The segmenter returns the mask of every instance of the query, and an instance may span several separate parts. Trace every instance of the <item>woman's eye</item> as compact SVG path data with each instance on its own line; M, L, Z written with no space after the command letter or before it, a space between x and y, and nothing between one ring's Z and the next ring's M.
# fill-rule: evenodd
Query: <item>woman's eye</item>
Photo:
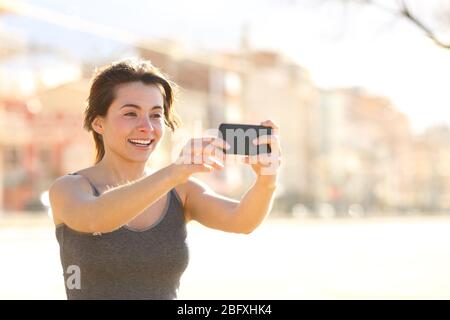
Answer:
M125 116L132 115L133 115L133 116L137 114L134 112L128 112L130 113L126 113Z
M152 116L152 117L159 118L163 117L162 116L161 114L155 114L153 115Z

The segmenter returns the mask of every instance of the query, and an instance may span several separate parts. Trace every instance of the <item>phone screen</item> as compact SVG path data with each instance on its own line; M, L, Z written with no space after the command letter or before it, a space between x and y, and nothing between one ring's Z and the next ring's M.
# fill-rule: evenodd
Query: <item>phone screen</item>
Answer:
M258 125L234 124L224 123L219 126L219 132L220 138L226 141L232 148L223 151L227 154L255 155L259 154L270 153L271 151L270 145L266 144L260 145L256 145L252 143L253 139L265 135L270 135L272 132L272 128L264 126Z

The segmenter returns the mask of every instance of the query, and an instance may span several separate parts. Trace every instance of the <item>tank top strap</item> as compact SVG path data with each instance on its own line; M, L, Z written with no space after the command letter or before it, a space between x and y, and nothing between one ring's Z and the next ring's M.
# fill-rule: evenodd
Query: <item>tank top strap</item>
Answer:
M100 193L93 183L85 176L83 175L81 175L77 172L73 172L75 173L69 173L69 175L79 175L83 177L87 180L91 187L95 196L99 196L100 194Z

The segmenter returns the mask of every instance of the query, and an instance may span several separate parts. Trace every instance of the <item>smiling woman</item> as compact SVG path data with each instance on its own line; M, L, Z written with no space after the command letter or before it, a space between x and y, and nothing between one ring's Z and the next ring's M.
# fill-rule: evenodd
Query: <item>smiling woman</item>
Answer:
M84 126L88 131L92 131L97 150L96 164L104 157L105 149L101 133L95 129L102 130L101 121L106 115L110 107L116 107L116 112L121 114L117 120L119 126L126 123L132 127L134 121L139 121L138 113L146 112L150 108L152 116L153 123L161 129L160 121L163 118L161 113L164 113L164 122L172 131L179 125L180 121L173 109L173 84L166 80L159 70L149 63L140 62L133 65L129 62L120 62L99 70L94 78L85 113L85 119ZM140 92L139 99L142 105L130 102L136 99L137 92ZM157 104L149 107L147 107L148 101L153 101ZM131 139L141 139L141 137L134 137ZM120 98L114 101L116 97ZM110 105L114 102L114 106Z
M149 158L155 151L165 132L165 127L175 130L179 121L173 109L173 86L149 61L128 60L113 63L98 71L93 80L85 114L84 127L93 134L97 152L95 165L58 178L50 187L49 196L59 247L68 299L176 299L180 278L187 266L189 256L186 241L186 222L195 220L208 227L228 232L250 233L263 221L270 209L276 185L277 169L273 170L270 175L261 175L262 162L267 166L267 160L250 163L257 176L256 181L240 201L224 197L215 193L206 185L190 177L193 173L208 172L223 168L225 141L212 137L203 137L189 140L176 161L159 170L147 170L146 165ZM278 136L265 136L258 144L269 143L274 151L279 149ZM264 121L262 125L271 126L276 133L278 127L270 121ZM274 164L279 164L279 155L275 154Z

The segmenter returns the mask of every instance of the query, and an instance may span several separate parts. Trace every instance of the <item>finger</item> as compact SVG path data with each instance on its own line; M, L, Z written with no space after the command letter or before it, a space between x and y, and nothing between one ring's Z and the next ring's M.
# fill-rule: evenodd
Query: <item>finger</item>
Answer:
M206 152L205 149L203 153L193 152L186 152L183 156L179 158L182 163L187 164L199 164L206 163L210 164L213 162L209 159L216 159L213 161L218 161L219 163L224 162L225 158L224 153L219 151L210 152Z
M215 147L211 147L207 148L212 140L206 139L198 138L196 139L191 139L186 145L183 151L185 155L195 155L210 154L214 148Z
M216 139L215 137L203 137L199 138L194 138L190 140L187 144L191 149L204 148Z
M253 144L257 145L262 144L271 144L276 139L273 136L269 135L265 135L261 136L252 140Z
M217 162L211 162L210 164L206 163L198 164L192 164L191 167L192 168L194 172L211 172L215 170L221 170L225 167L224 166Z
M231 147L226 141L221 138L217 137L203 137L202 140L204 146L208 145L212 145L223 149L228 149Z
M191 158L192 163L197 164L203 164L204 162L204 156L201 154L193 154L192 153Z
M186 164L202 164L204 159L204 155L200 152L204 149L198 148L191 148L190 146L186 146L183 150L180 158L183 163Z
M180 162L181 162L184 164L191 164L193 161L193 155L190 147L186 146L185 149L184 147L179 158Z
M261 121L261 125L268 126L274 129L279 129L279 127L276 123L271 120L266 120L262 122Z
M270 127L274 130L271 130L275 133L278 133L279 129L279 127L276 123L271 120L266 120L262 122L261 121L261 125Z
M211 143L217 139L216 137L211 137L207 136L205 137L193 138L189 140L186 144L186 146L190 146L191 148L194 146L201 146L203 147Z
M247 156L243 157L242 162L248 164L257 164L258 162L258 156L256 155L252 156Z
M215 138L210 144L213 146L217 147L221 149L227 150L231 148L231 145L224 140L220 138Z
M207 159L209 157L216 157L221 159L225 158L223 156L223 151L222 153L221 149L216 149L218 148L211 146L209 146L204 149L203 150L203 154L204 159Z
M222 149L218 149L216 148L212 154L212 156L223 162L225 162L227 157L227 155Z
M269 144L272 150L272 152L280 152L280 149L278 136L270 135L266 135L262 136L258 137L260 138L256 138L251 142L255 145L260 145Z
M217 159L213 157L209 157L205 159L205 164L206 164L216 169L220 170L224 168L223 162L222 164L218 159Z
M223 150L231 147L227 142L219 138L212 138L206 137L208 138L202 138L192 139L191 142L187 148L187 152L197 155L202 154L206 156L213 155L214 151L218 148Z
M224 158L225 150L230 148L231 146L223 140L218 138L210 143L209 145L204 148L203 153L206 156L216 156L222 158L220 159Z
M224 169L224 164L217 160L213 158L213 162L212 165L215 169L220 170Z
M213 155L215 150L218 149L214 146L210 144L215 141L215 144L221 145L220 141L216 141L218 139L215 137L202 137L200 138L196 138L190 139L182 150L179 158L179 162L186 164L202 164L207 157Z
M217 139L217 137L211 136L201 136L203 137L193 138L192 137L191 141L201 141L205 143L210 143L216 139Z

